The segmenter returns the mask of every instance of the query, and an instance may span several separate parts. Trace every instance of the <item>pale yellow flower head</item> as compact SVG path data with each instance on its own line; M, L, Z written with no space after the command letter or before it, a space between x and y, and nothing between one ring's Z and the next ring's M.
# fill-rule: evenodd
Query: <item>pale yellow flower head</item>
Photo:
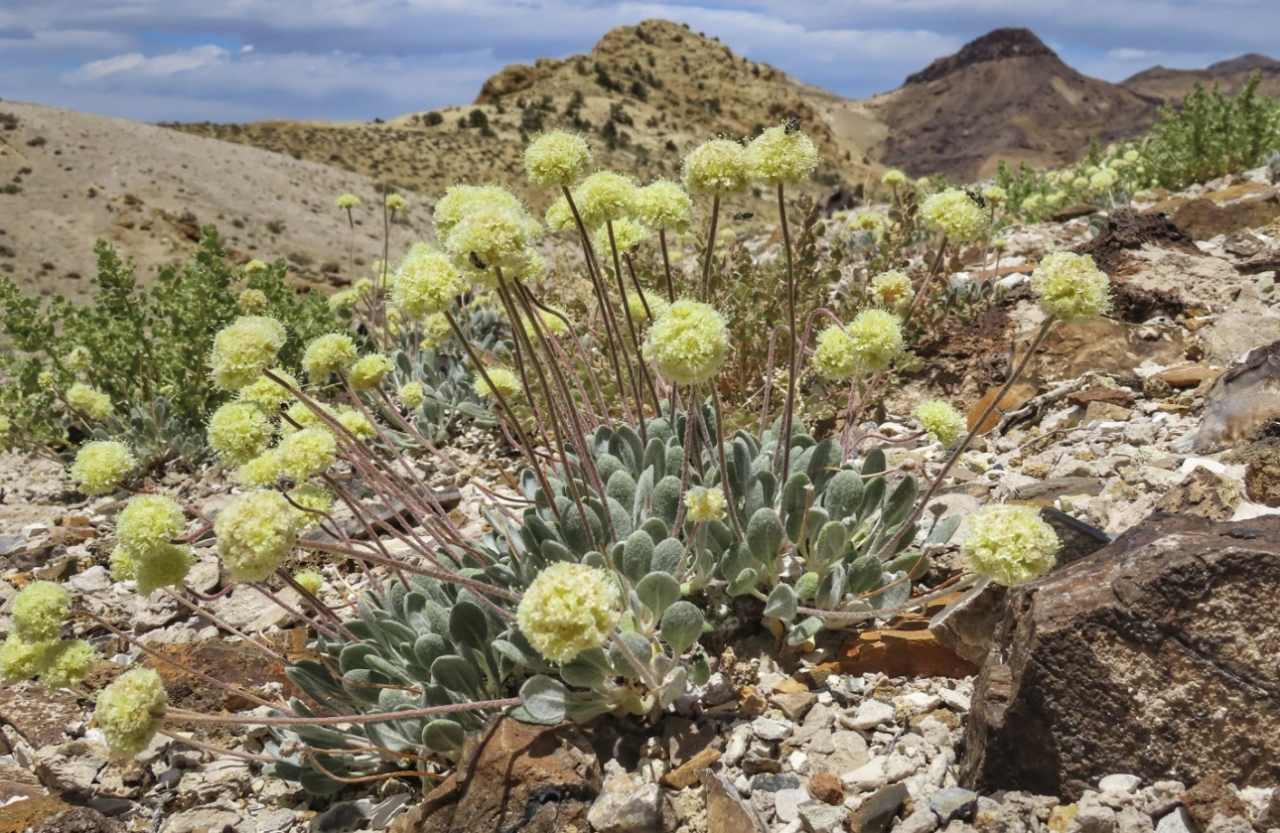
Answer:
M39 673L44 657L58 643L54 641L31 642L20 638L17 633L11 633L0 648L0 677L13 682L30 679Z
M294 581L311 595L315 595L319 592L323 585L323 577L319 571L312 569L308 569L299 572L294 575Z
M210 362L212 377L218 386L227 390L237 390L258 380L264 371L275 364L279 352L286 342L286 330L280 322L266 316L242 316L220 331L215 337Z
M779 125L765 130L746 147L747 162L751 177L754 181L773 186L781 184L799 184L808 180L817 166L819 157L818 150L810 138L798 129L788 131L787 126Z
M270 449L240 466L235 472L234 479L241 486L247 488L265 488L275 484L283 475L280 457L276 449Z
M860 312L846 328L845 332L852 342L852 350L858 367L865 372L876 372L886 369L902 351L904 345L900 319L896 315L881 309L870 309Z
M406 257L397 271L391 289L391 297L394 304L412 319L420 319L448 310L455 298L467 288L467 284L449 257L443 253L426 247L415 247Z
M360 198L350 193L343 193L338 196L335 202L336 206L341 210L349 210L359 206L362 202Z
M261 490L247 493L237 497L215 519L215 530L219 555L231 578L237 581L261 581L274 572L288 554L296 539L296 511L280 493L272 490Z
M496 398L494 390L505 400L509 400L523 391L519 377L511 370L505 367L495 366L486 368L484 374L477 372L474 379L474 389L479 396L490 398ZM485 375L489 376L487 381Z
M246 275L255 275L264 273L269 270L268 264L258 259L251 259L244 265L243 270Z
M144 553L133 553L133 576L137 582L137 592L145 597L160 587L179 586L184 582L195 559L188 546L169 544L163 544Z
M385 207L392 212L403 212L407 210L407 200L401 195L397 193L390 193L385 198Z
M422 405L426 398L426 394L425 385L419 381L412 381L402 385L397 394L397 399L404 408L411 410L415 409Z
M93 496L107 493L115 489L137 466L137 461L124 443L116 441L92 441L81 447L71 468L71 476L83 494Z
M454 337L455 333L444 314L436 314L427 317L423 323L422 332L422 346L431 349L437 348L444 344Z
M675 301L651 326L645 344L645 354L655 365L664 378L676 384L685 385L703 382L712 378L724 360L728 347L728 329L724 317L710 305L693 300L684 299Z
M113 413L113 407L109 396L84 383L76 382L68 388L65 395L67 403L72 410L97 423L105 420Z
M98 655L88 641L81 639L59 641L53 644L44 652L40 659L38 669L42 686L47 692L76 685L91 671Z
M982 209L965 191L958 189L948 189L928 197L921 206L920 215L927 229L945 234L951 242L960 245L973 243L981 239L988 232L988 219Z
M892 270L874 275L870 285L871 295L880 306L890 310L899 310L909 305L914 295L911 279L906 273L898 270Z
M302 367L312 382L325 382L332 373L345 374L357 358L358 352L351 337L341 333L329 333L314 338L307 346L301 360Z
M930 399L922 402L913 409L912 415L932 438L946 446L952 445L966 429L966 418L949 403L942 400Z
M545 222L548 229L553 232L558 232L567 230L576 229L576 223L567 198L562 194L548 208L545 215Z
M683 183L690 193L702 195L725 195L743 192L751 185L752 172L748 163L746 149L736 142L728 139L715 139L703 143L688 154L683 161Z
M528 261L528 252L535 244L541 229L540 225L522 209L516 210L499 206L486 206L469 213L461 219L444 240L444 248L466 272L493 275L492 269L498 268L512 275L522 273Z
M238 295L236 301L238 309L242 312L248 314L254 314L264 312L268 307L269 303L266 294L260 290L254 289L246 289Z
M847 380L859 371L859 367L852 340L841 326L827 326L818 335L815 342L815 348L811 363L813 370L826 380L833 381Z
M167 496L154 494L133 497L118 517L116 532L119 545L136 555L145 553L170 543L181 535L185 524L185 513L177 503Z
M393 370L394 366L389 358L381 354L369 354L358 359L352 367L349 376L352 387L358 390L368 390L377 388L381 383L384 377Z
M995 505L986 507L972 517L970 534L962 547L962 553L976 573L1007 587L1022 584L1047 572L1054 566L1061 543L1053 528L1041 518L1037 508L1024 505Z
M584 225L591 230L610 221L616 221L629 216L634 208L639 189L632 178L610 171L599 171L586 178L573 192L573 200Z
M443 240L466 215L485 208L504 208L521 213L524 209L518 198L508 190L500 186L494 185L475 186L469 185L456 185L448 188L445 194L433 207L433 220L438 240Z
M586 565L566 562L556 562L540 572L526 591L517 609L517 622L521 632L540 655L553 662L567 663L584 651L605 645L615 631L621 616L621 598L613 579L603 571Z
M722 489L718 487L703 488L695 487L686 492L684 500L689 519L695 522L706 522L722 520L726 517L726 512L728 505Z
M892 187L902 186L906 181L906 176L901 170L895 169L890 169L884 173L881 180L882 184Z
M24 641L31 643L46 642L59 638L63 625L69 618L71 596L62 585L47 581L35 581L24 588L15 596L11 605L13 632Z
M588 173L594 164L594 156L586 139L580 135L556 129L537 136L527 147L524 157L525 168L532 183L542 188L555 188L571 186Z
M687 231L694 218L694 206L691 197L679 184L669 180L661 179L639 189L635 197L634 206L634 216L643 225L656 230L669 230L682 234Z
M669 304L666 298L643 289L641 294L628 294L626 301L628 312L632 320L640 324L646 324L658 318L668 310Z
M641 224L628 218L622 218L612 222L613 234L613 239L617 246L619 254L633 249L652 235L652 231ZM592 242L597 252L605 263L612 264L612 250L610 242L608 225L601 225L592 236Z
M266 412L273 413L294 399L293 394L280 383L264 374L255 381L239 390L237 397L241 401L257 405ZM272 372L293 389L299 389L298 381L292 374L275 367Z
M1090 320L1106 313L1110 307L1110 280L1106 273L1097 268L1091 256L1064 252L1049 254L1032 273L1031 287L1040 307L1045 313L1073 323Z
M160 676L155 670L148 668L136 668L126 672L99 693L94 714L109 749L113 754L124 757L132 757L144 750L162 726L167 707L167 694Z
M986 185L981 192L981 196L989 203L996 205L1003 204L1007 199L1007 193L1005 189L996 185Z
M302 429L284 438L278 446L278 455L282 473L297 483L324 472L336 461L337 449L337 441L333 434L325 428L315 427Z
M224 462L234 465L240 465L261 453L268 445L274 433L274 427L263 409L252 402L239 400L226 403L217 409L209 420L207 438L210 446Z

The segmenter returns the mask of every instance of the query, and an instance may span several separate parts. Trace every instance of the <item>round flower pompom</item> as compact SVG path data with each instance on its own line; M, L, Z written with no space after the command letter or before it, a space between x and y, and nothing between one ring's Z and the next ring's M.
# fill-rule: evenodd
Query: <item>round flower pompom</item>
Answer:
M576 228L576 222L567 198L562 194L551 205L547 210L544 218L547 228L553 232L558 232Z
M727 139L715 139L703 143L688 154L683 161L683 182L688 191L694 194L721 196L745 191L751 185L751 170L748 164L746 150L737 142Z
M30 642L21 638L15 633L11 633L0 648L0 677L12 682L31 679L38 673L44 656L56 643L50 641L38 642Z
M386 375L393 370L394 365L387 357L381 354L370 354L359 358L352 367L349 376L352 387L358 390L370 390L378 387Z
M136 560L133 553L123 547L117 546L111 552L109 556L109 569L111 577L117 581L127 581L136 579Z
M426 392L425 385L419 381L411 381L401 386L397 393L397 398L401 405L406 409L413 410L422 405L426 398Z
M386 196L384 202L386 208L392 212L403 212L407 210L407 200L402 195L395 193L391 193Z
M651 325L645 345L646 356L654 363L663 377L676 384L687 385L707 381L713 377L724 360L728 347L728 330L724 317L710 305L682 298L673 304Z
M799 130L788 130L787 126L779 125L765 130L747 146L745 155L752 180L766 185L799 184L808 180L818 163L819 156L817 148L809 137Z
M570 330L570 316L566 310L556 305L547 305L551 311L540 309L536 310L537 320L543 330L550 335L558 337L568 334ZM524 328L529 337L536 340L536 333L533 326L534 319L526 317L522 319Z
M815 350L811 362L814 371L826 380L833 381L847 380L859 371L859 365L854 350L854 343L842 327L832 325L826 328L817 335Z
M311 405L300 401L293 404L283 412L286 418L297 424L298 428L294 428L292 424L283 421L280 431L287 436L300 428L324 427L325 423ZM336 419L337 411L333 407L323 403L316 403L321 410L329 417Z
M961 245L976 242L984 236L988 229L987 217L980 206L962 189L948 189L928 197L921 206L920 215L927 229L945 234L951 242Z
M590 230L611 221L619 220L630 215L634 208L639 189L632 178L609 171L600 171L586 178L573 193L573 199L583 223Z
M337 197L335 203L338 208L344 210L349 210L359 206L362 202L360 198L350 193L343 193Z
M250 314L254 314L264 312L267 308L269 304L266 294L260 290L254 289L246 289L238 295L236 300L237 306L243 313Z
M619 254L629 251L651 236L651 229L625 217L612 222L613 240L616 244ZM601 225L592 236L593 245L603 260L612 264L612 250L609 234L609 226Z
M298 572L294 576L294 581L307 592L314 596L319 592L323 585L323 577L319 571L313 569L309 569Z
M243 270L246 275L255 275L262 274L268 271L269 267L266 263L259 259L251 259L244 265Z
M136 554L143 554L170 542L181 535L185 524L185 512L175 501L164 495L148 494L132 498L117 519L117 539L120 546Z
M889 224L889 219L882 213L864 210L855 212L849 221L849 228L872 233L878 236L884 233Z
M83 494L93 496L105 494L115 489L137 466L137 461L124 443L117 441L92 441L81 447L71 468L71 476Z
M571 186L588 173L595 162L589 143L582 136L559 129L555 129L536 137L526 148L524 162L530 181L539 187L552 188Z
M37 581L30 584L15 596L11 608L13 631L18 637L28 642L45 642L57 639L69 615L71 598L67 590L59 584L46 581Z
M517 197L505 188L495 185L476 186L468 185L457 185L447 188L445 195L433 206L433 221L438 241L445 239L455 226L467 215L483 208L504 208L514 211L523 211L523 207Z
M279 455L277 449L270 449L243 464L235 471L234 478L236 483L243 487L250 488L264 488L275 484L283 474Z
M286 342L286 330L280 322L266 316L242 316L220 331L215 337L210 362L213 379L218 386L227 390L237 390L256 381L266 369L275 364L279 352Z
M46 690L51 691L77 684L91 671L98 654L89 643L81 638L55 643L44 652L39 662L38 670L41 684Z
M333 510L335 502L335 495L327 489L311 484L303 484L290 490L288 494L289 499L295 506L296 517L301 528L323 521L322 515L330 514Z
M307 345L301 361L303 369L313 382L322 382L327 380L330 374L336 373L340 374L345 373L355 361L358 354L353 340L348 335L337 333L329 333L315 338Z
M137 593L142 596L150 595L153 591L162 587L179 586L183 583L195 559L189 547L178 545L166 544L144 553L136 555L134 559L134 577L137 582Z
M694 207L692 197L677 183L664 179L660 179L639 189L634 198L634 216L643 225L656 230L670 230L683 235L694 220Z
M689 490L685 496L685 504L689 519L695 522L705 522L722 520L726 517L727 503L723 490L718 487L704 488L696 487Z
M540 655L554 662L567 663L584 651L603 646L613 633L621 617L621 599L616 585L605 571L582 564L558 561L540 572L526 591L517 609L517 620L520 631Z
M81 346L77 346L70 351L67 356L65 362L67 368L74 373L81 373L87 371L92 364L92 355L88 348Z
M640 294L629 294L626 300L628 313L634 322L647 323L658 318L668 310L669 302L660 296L643 289Z
M882 309L868 309L858 314L846 328L846 333L852 342L852 349L858 367L865 372L876 372L886 369L902 351L904 345L900 319L895 315Z
M446 251L466 270L483 273L495 267L514 274L520 273L527 262L527 251L533 246L541 226L521 208L517 211L505 207L487 206L467 214L450 232L443 244Z
M233 465L243 464L261 453L267 447L275 429L266 414L258 405L245 401L231 401L218 408L210 419L207 431L207 438L210 446L221 459Z
M906 181L906 175L901 170L895 169L889 169L882 177L882 184L892 187L897 187L903 185Z
M112 414L113 408L110 397L106 394L86 384L78 382L71 385L66 392L66 401L70 408L96 422L104 421Z
M486 368L484 373L475 373L474 388L479 397L496 398L494 390L505 400L515 397L522 389L519 377L508 368L495 366Z
M871 295L878 305L891 310L900 309L909 305L914 295L911 279L906 273L898 270L892 270L875 275L872 279L870 286Z
M283 439L277 450L282 473L294 481L300 482L324 472L335 462L337 453L337 440L328 429L316 427L302 429Z
M160 676L154 669L138 668L126 672L99 693L95 710L95 717L111 752L122 757L133 757L145 749L162 726L167 707L167 694Z
M966 427L965 417L948 402L934 399L922 402L913 409L912 415L932 438L946 446L952 445L962 434Z
M999 205L1003 203L1007 200L1007 193L1005 189L996 185L988 185L983 188L980 195L988 202L994 205Z
M423 323L422 332L422 346L429 349L436 349L448 342L454 337L455 333L446 316L441 312L427 317Z
M377 432L373 424L363 412L353 408L343 407L337 413L335 418L339 425L358 439L371 439L377 436Z
M9 435L12 428L11 420L6 415L0 415L0 448L2 448Z
M448 310L454 299L467 288L467 284L448 256L431 248L421 248L411 252L404 260L397 271L391 287L391 297L394 304L410 318L419 319Z
M962 553L976 573L1004 586L1018 585L1044 574L1054 566L1061 543L1053 528L1043 520L1035 507L1022 505L997 505L984 508L972 518L970 534L962 547Z
M273 413L294 399L293 394L280 383L264 374L254 382L240 389L237 395L239 400L257 405L269 413ZM296 389L300 387L297 379L291 374L276 368L271 372L291 388Z
M215 528L219 554L232 579L238 581L261 581L277 569L296 541L296 511L278 491L261 490L240 495L216 517Z
M1031 288L1041 309L1047 314L1071 323L1087 321L1106 313L1110 307L1110 280L1106 273L1097 268L1091 255L1082 255L1066 252L1049 254L1032 273Z

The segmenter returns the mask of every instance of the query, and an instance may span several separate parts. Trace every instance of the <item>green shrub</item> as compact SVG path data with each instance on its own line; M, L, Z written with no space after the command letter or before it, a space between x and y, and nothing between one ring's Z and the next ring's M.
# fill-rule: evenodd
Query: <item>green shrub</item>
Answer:
M197 251L185 265L162 268L153 287L138 287L132 266L102 240L95 246L98 262L94 297L82 305L55 294L46 301L24 295L10 278L0 278L0 307L5 311L0 329L11 347L0 358L0 412L11 420L10 444L23 449L47 447L57 452L69 452L85 439L103 432L122 437L151 463L179 456L199 457L205 448L202 420L226 398L209 383L207 361L216 332L244 311L236 304L241 289L259 290L266 299L265 313L282 320L292 337L285 349L284 363L296 366L300 343L338 325L318 292L301 295L285 283L283 261L251 275L229 264L215 227L206 225ZM67 407L65 392L78 381L110 397L112 414L101 421Z

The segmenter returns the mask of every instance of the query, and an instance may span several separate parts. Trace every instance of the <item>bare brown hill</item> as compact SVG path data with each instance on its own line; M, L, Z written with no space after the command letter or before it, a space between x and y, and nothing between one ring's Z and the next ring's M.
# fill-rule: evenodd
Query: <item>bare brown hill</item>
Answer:
M170 125L186 132L255 146L365 174L436 196L454 182L501 182L524 192L536 206L547 199L526 187L521 161L524 143L540 130L558 126L581 131L593 138L601 166L634 174L643 180L677 176L681 157L696 144L719 134L742 138L789 117L798 117L823 153L813 190L828 191L833 184L860 185L874 166L849 136L833 130L798 84L776 68L736 55L728 46L679 24L659 19L609 30L590 53L562 59L541 58L532 65L509 65L487 81L473 104L408 114L381 124L267 122L238 125L200 124Z
M349 220L334 205L335 196L348 190L367 199L355 212L355 269L381 256L383 224L372 179L323 165L289 159L255 148L238 146L134 122L27 103L0 101L0 270L26 290L80 297L91 291L90 279L95 272L94 240L105 239L136 264L138 280L146 282L159 266L182 261L193 251L201 224L216 223L235 260L287 258L293 278L303 284L323 285L348 281ZM392 232L393 255L402 252L417 234L410 226L426 223L426 213L412 211ZM409 204L421 206L423 199L409 192Z
M1207 88L1217 84L1224 93L1234 95L1240 90L1253 72L1258 71L1262 76L1258 92L1280 98L1280 62L1261 54L1251 53L1232 59L1216 63L1204 69L1192 70L1169 69L1159 66L1143 71L1121 82L1120 86L1138 94L1175 105L1199 82Z
M902 87L866 102L869 110L885 126L883 143L871 150L885 164L900 167L915 175L940 173L959 180L971 180L991 175L1000 160L1037 165L1055 165L1073 162L1084 154L1092 136L1104 142L1137 135L1152 123L1156 113L1155 102L1114 84L1084 76L1064 63L1028 29L998 29L973 41L953 55L937 59L929 67L909 77Z

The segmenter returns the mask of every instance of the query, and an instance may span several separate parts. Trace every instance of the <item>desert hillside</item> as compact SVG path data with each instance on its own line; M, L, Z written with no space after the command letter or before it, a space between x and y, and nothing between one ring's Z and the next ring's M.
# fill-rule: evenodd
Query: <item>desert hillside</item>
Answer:
M216 223L235 260L287 258L298 282L322 285L347 282L350 229L346 216L334 207L335 196L348 190L367 200L355 213L356 268L381 256L383 222L373 179L326 165L290 159L260 149L227 143L130 121L5 100L0 102L0 270L24 289L79 297L90 291L95 267L93 241L104 238L137 263L139 278L145 281L159 266L183 260L193 250L201 224ZM401 251L412 241L414 225L426 225L427 213L410 211L404 224L397 224L392 234L393 252ZM410 207L423 202L409 192Z
M1202 70L1187 70L1169 69L1159 66L1141 72L1121 82L1121 86L1138 94L1163 101L1177 103L1199 82L1208 87L1217 84L1224 93L1234 95L1242 88L1252 73L1258 71L1263 76L1258 89L1264 94L1280 97L1280 62L1264 55L1253 53L1216 63Z
M1073 162L1085 153L1091 136L1106 142L1139 134L1155 120L1156 103L1120 86L1084 76L1064 63L1028 29L998 29L971 42L955 54L938 59L923 70L908 77L903 86L868 103L867 107L883 125L883 143L872 150L884 164L901 167L916 175L941 173L956 179L971 180L991 175L1002 158L1012 164L1055 165Z
M863 183L872 167L850 133L833 130L803 88L774 67L736 55L728 45L672 22L649 20L609 31L589 54L507 67L487 81L473 104L405 115L383 124L267 122L240 125L204 124L171 125L186 132L251 145L377 177L428 194L438 194L455 181L498 181L523 190L539 206L546 198L526 188L520 154L525 140L546 127L578 129L592 137L602 166L632 173L645 180L677 176L680 159L693 146L717 134L745 137L789 117L797 117L822 150L823 160L813 190L825 192L839 182L852 187Z

